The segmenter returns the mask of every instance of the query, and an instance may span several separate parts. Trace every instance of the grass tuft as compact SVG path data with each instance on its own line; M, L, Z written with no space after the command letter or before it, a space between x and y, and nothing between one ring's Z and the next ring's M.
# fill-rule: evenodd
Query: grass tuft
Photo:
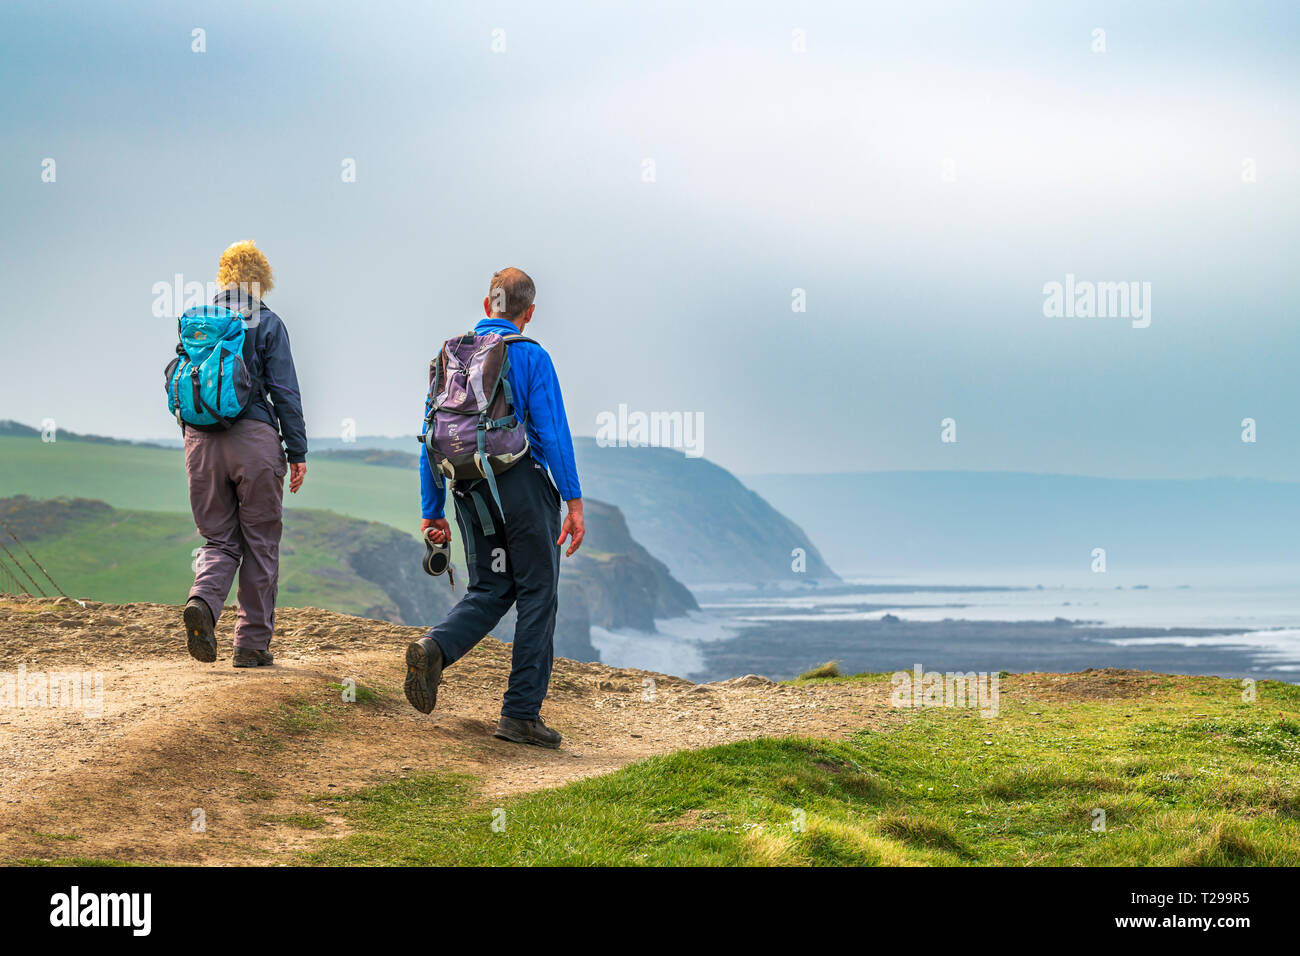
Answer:
M892 811L881 816L877 821L877 825L883 834L914 844L948 852L961 856L967 855L967 851L952 827L943 822L911 813Z
M799 675L798 680L826 679L842 677L841 669L838 661L828 661L813 668Z

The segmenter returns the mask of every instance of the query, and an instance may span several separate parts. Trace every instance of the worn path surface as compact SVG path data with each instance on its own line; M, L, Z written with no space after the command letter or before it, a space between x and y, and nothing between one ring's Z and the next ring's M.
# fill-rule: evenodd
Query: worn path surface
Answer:
M874 681L791 687L754 676L702 686L659 674L558 660L543 717L566 737L558 752L522 747L491 738L509 668L509 647L490 638L445 674L436 712L426 717L410 708L401 692L404 647L424 631L315 609L281 609L277 614L276 664L273 668L237 670L229 665L232 612L217 628L222 653L215 664L201 664L188 657L176 607L142 604L117 606L36 599L0 599L0 674L38 686L55 674L102 674L102 714L90 698L75 706L0 706L0 860L74 857L191 864L294 862L295 851L346 832L346 825L311 797L371 786L414 772L460 771L480 777L484 799L553 786L611 770L650 755L762 736L802 735L832 737L906 718L888 706L889 684ZM340 685L350 679L362 686L358 703L344 703ZM303 814L325 818L323 828L302 829ZM203 812L204 832L194 832L195 810Z

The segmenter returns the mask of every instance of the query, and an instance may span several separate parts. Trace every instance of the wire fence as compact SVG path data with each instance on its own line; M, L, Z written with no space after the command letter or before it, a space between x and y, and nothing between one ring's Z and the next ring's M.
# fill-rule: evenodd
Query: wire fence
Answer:
M50 596L37 581L37 574L45 580L52 589L60 595L67 597L67 595L12 528L6 523L0 522L0 526L18 549L26 556L27 562L36 573L29 569L4 542L0 540L0 593L7 595Z
M0 594L9 595L15 595L21 592L25 593L25 589L21 589L19 585L18 580L13 573L1 560L0 562Z

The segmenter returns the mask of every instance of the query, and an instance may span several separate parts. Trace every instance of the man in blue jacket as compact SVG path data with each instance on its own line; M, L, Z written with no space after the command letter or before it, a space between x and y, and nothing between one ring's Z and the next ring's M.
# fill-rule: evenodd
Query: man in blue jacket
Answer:
M552 670L561 546L569 540L566 556L576 553L585 535L583 506L572 441L556 372L548 352L534 342L508 344L510 365L508 375L516 417L526 422L530 454L495 478L504 522L487 535L469 498L476 482L455 482L453 494L459 531L473 557L467 594L425 638L408 646L405 694L412 705L425 714L433 711L442 670L466 654L495 627L513 603L517 608L511 672L495 737L515 742L557 749L562 736L544 724L539 714ZM534 282L520 269L508 268L494 274L475 334L521 334L534 316ZM437 544L449 541L449 525L444 516L445 488L433 475L426 448L420 452L422 531ZM568 510L561 521L561 498Z
M196 527L205 540L197 555L195 580L183 614L189 653L198 661L213 662L217 655L215 627L237 573L239 581L233 664L237 667L270 666L274 660L269 648L274 629L284 478L288 471L290 491L296 494L305 480L307 443L301 400L288 334L280 318L260 300L274 284L270 265L251 240L231 245L220 258L218 282L222 285L213 302L245 316L244 361L254 386L248 406L229 429L184 426L185 459L191 505Z

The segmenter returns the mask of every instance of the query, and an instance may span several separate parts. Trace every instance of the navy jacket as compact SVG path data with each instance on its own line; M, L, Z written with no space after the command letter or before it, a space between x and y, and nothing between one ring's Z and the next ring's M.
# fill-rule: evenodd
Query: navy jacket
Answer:
M305 462L308 447L300 393L288 333L280 318L259 300L246 298L237 290L225 290L215 296L214 303L236 311L250 309L242 356L254 383L254 393L248 407L240 417L263 421L277 429L285 445L287 460L291 463Z
M526 420L531 457L549 471L565 501L582 497L573 444L556 371L549 354L539 344L519 342L508 346L510 362L508 376L517 417ZM444 518L445 486L437 482L428 459L427 447L420 445L421 509L423 519ZM474 329L477 335L495 332L502 335L518 334L520 330L505 318L482 318ZM427 418L431 400L426 398L425 413Z

